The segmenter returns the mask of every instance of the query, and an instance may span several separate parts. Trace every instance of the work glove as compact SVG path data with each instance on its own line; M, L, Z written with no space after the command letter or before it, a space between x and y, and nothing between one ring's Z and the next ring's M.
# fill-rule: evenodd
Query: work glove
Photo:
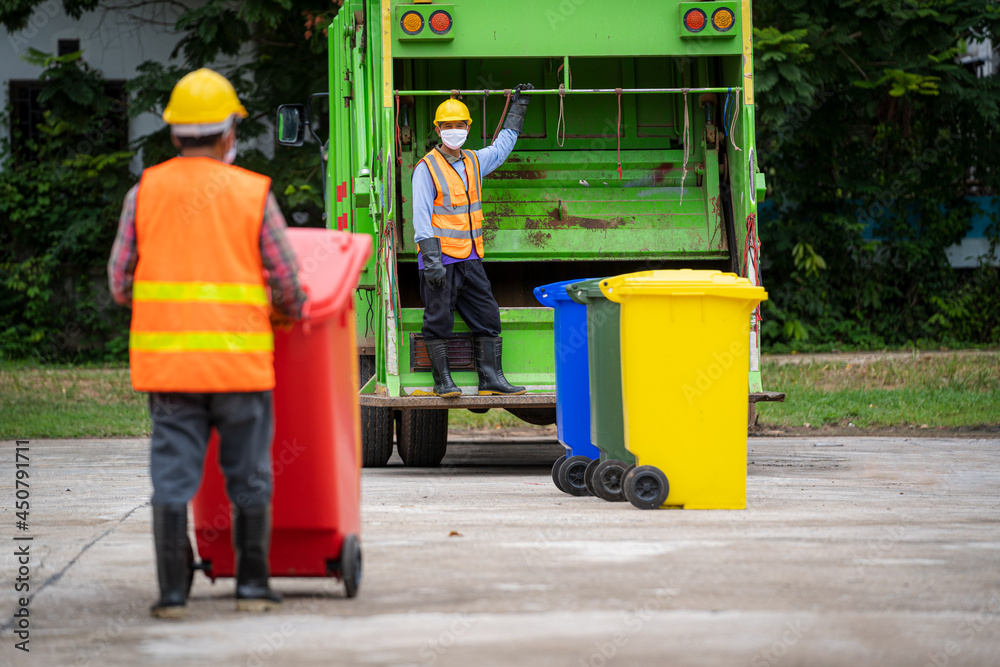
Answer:
M511 100L511 104L502 129L511 129L520 134L522 130L527 106L530 102L530 96L520 94L522 90L533 90L534 86L529 83L525 84L519 84L514 87Z
M444 289L446 282L446 271L442 261L440 239L436 238L437 237L424 239L418 242L424 266L424 276L429 285L437 289Z

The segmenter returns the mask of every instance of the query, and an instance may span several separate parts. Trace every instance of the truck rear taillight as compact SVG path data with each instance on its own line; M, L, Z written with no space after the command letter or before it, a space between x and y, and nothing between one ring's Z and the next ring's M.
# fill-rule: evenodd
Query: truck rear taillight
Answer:
M437 34L445 34L452 28L452 17L447 11L439 10L431 14L429 22L430 24L431 30Z
M401 18L400 24L403 31L409 35L416 35L424 28L424 21L422 15L415 11L407 11Z
M684 19L685 26L692 32L699 32L705 27L707 16L701 9L691 9L685 14Z
M738 6L735 0L704 0L696 2L680 2L677 7L679 22L679 37L700 40L717 38L724 39L731 39L738 34L737 24Z
M451 4L445 4L436 0L433 4L425 0L413 0L412 4L395 4L395 13L396 21L392 28L395 38L403 41L417 43L428 43L450 41L454 40L455 34L453 27L456 8Z
M734 15L728 8L720 8L713 13L712 18L712 23L715 28L720 31L728 31L734 24Z

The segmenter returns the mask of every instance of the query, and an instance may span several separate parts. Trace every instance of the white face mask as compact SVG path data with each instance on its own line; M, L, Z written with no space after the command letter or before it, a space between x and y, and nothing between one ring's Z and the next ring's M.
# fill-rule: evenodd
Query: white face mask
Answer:
M468 129L445 129L441 131L441 137L445 145L449 148L455 150L460 148L465 142L468 136Z
M223 159L226 164L233 164L237 156L237 143L235 134L235 130L232 130L232 142L231 146L228 150Z

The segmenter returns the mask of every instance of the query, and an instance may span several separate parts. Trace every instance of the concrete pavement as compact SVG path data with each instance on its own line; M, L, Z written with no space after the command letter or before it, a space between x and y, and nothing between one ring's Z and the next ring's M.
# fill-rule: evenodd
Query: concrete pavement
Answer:
M348 601L337 581L277 579L274 587L287 597L282 611L251 617L233 612L232 580L195 579L188 620L169 623L148 618L148 607L155 597L146 440L34 441L30 442L30 531L16 530L14 443L4 443L0 462L0 664L73 665L592 665L907 665L999 665L1000 646L1000 440L840 437L817 439L753 438L749 444L749 509L742 511L647 511L559 493L549 478L549 465L562 451L557 443L453 444L441 470L406 470L394 456L391 467L363 472L364 577L358 598ZM30 654L16 649L18 565L14 537L30 535Z

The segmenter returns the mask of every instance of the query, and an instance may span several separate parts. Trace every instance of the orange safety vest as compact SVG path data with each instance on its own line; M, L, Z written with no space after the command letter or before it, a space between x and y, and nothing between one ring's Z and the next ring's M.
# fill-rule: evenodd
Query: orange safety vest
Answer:
M273 335L269 317L270 309L260 252L260 233L271 179L206 157L174 158L144 171L138 187L135 222L138 257L134 278L129 348L132 385L137 391L176 392L238 392L271 390L275 386L273 362Z
M484 246L482 236L482 223L483 217L481 196L482 178L478 158L473 151L461 151L469 187L464 184L461 177L441 152L435 149L429 152L421 161L427 164L437 192L433 205L431 221L435 236L440 239L442 253L457 259L464 259L470 256L473 242L480 258L484 257Z

